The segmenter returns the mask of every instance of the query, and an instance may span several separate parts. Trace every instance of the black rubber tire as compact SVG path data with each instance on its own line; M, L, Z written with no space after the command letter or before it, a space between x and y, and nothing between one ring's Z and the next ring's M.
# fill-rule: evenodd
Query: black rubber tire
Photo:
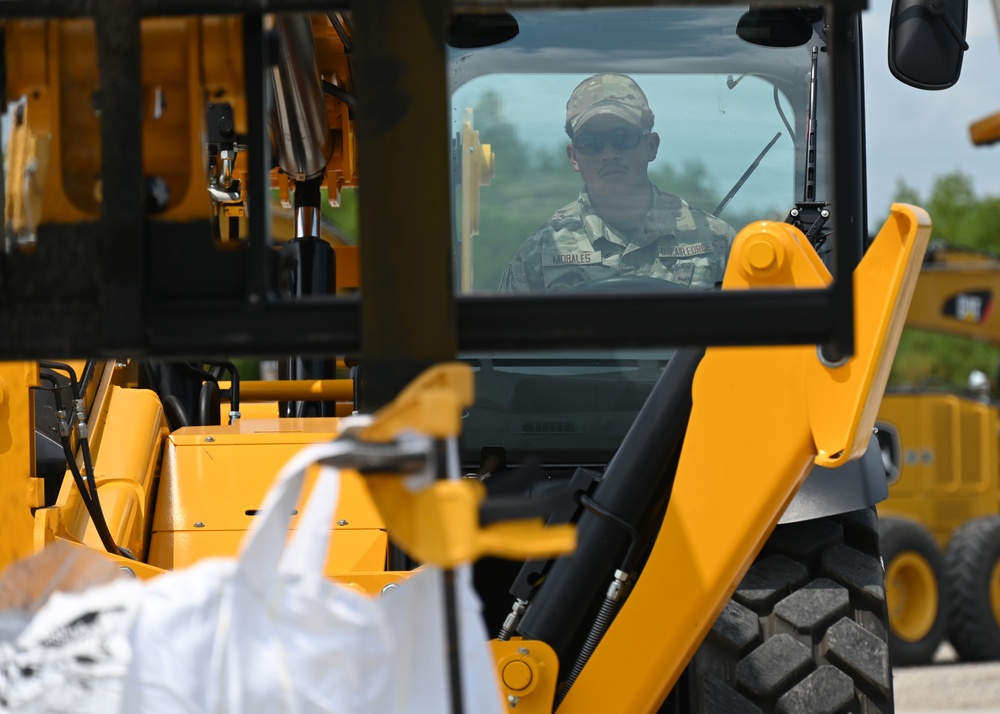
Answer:
M990 661L1000 659L1000 623L995 612L1000 582L990 582L1000 578L997 568L1000 563L1000 516L989 516L971 520L960 527L950 541L945 555L949 601L948 636L960 658L967 661Z
M947 593L945 587L945 558L929 530L917 522L906 519L884 517L879 522L881 553L887 576L887 601L889 612L890 638L890 657L894 666L910 666L930 663L947 632Z
M884 574L879 554L877 517L873 508L828 518L778 526L697 652L685 675L686 704L677 710L705 714L842 714L887 714L893 711Z

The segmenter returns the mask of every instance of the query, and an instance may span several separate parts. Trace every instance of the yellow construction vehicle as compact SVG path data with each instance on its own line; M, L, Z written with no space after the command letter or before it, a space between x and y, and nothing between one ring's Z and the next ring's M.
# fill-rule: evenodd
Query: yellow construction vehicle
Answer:
M883 579L874 507L887 486L872 427L931 224L924 210L898 204L874 241L866 238L860 5L846 0L814 5L560 3L402 0L285 3L268 0L52 0L41 5L13 0L2 4L5 91L12 111L0 291L0 413L0 567L60 541L100 552L143 579L236 549L280 465L303 444L340 437L356 447L334 524L339 546L325 573L376 596L422 562L450 569L473 563L494 640L497 684L510 708L530 712L893 711ZM680 291L629 275L598 290L500 297L489 274L525 238L501 218L546 219L547 156L564 150L565 97L582 76L608 69L643 77L665 144L680 162L692 148L719 189L709 209L739 227L720 290ZM910 86L942 90L958 80L966 4L927 9L920 0L897 0L890 27L890 69ZM321 238L321 209L359 184L359 247ZM241 381L235 357L278 359L280 380ZM293 207L294 232L288 241L274 238L271 198ZM513 121L474 128L468 109L485 99ZM429 435L434 449L413 454L399 438L407 430ZM400 477L430 467L439 479L416 493ZM499 150L513 124L531 151ZM490 557L514 562L512 578Z
M887 572L887 589L895 662L902 664L928 663L946 635L964 660L1000 659L1000 455L996 437L1000 424L995 392L984 372L975 372L967 389L922 387L893 388L885 396L878 417L879 432L893 476L888 500L880 506L882 543ZM1000 261L991 255L935 243L928 251L907 317L908 326L1000 345L1000 324L992 306L1000 288Z

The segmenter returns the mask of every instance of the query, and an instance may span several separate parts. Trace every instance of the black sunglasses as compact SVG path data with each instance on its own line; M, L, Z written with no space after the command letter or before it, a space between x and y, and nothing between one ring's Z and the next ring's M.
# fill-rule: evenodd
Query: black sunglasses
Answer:
M587 155L596 155L604 150L606 143L610 143L615 150L627 150L638 146L642 137L646 132L636 127L618 127L606 132L583 132L574 136L572 143L580 153Z

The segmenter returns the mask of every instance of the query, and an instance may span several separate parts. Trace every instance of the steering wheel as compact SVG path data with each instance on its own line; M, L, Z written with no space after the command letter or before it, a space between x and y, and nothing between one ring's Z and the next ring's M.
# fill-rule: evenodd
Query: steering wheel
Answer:
M629 275L625 276L619 275L606 277L591 281L582 283L574 287L574 290L601 292L636 293L643 293L679 290L686 290L685 286L663 279L644 276Z

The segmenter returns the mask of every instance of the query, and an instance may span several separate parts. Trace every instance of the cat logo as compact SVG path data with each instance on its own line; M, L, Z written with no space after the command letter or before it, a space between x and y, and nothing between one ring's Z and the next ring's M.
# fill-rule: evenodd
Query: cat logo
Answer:
M943 311L944 315L952 317L964 323L981 324L987 320L992 306L992 294L988 291L971 292L959 293L946 301Z
M976 295L971 295L959 294L956 300L956 317L963 322L980 323L982 312L982 301L980 297Z

